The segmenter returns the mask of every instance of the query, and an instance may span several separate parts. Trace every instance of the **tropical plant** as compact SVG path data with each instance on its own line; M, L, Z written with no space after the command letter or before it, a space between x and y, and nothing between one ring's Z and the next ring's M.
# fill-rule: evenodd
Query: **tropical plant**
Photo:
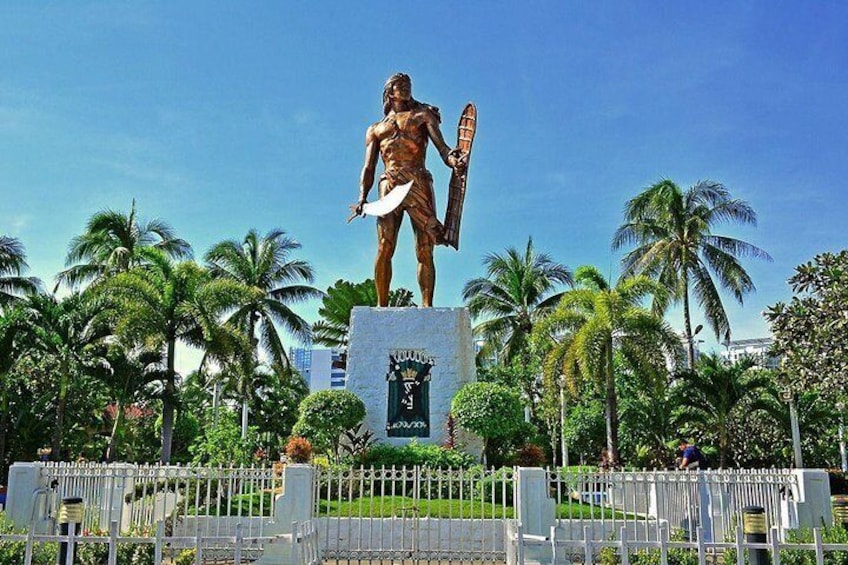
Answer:
M338 461L340 440L343 432L359 425L365 417L366 411L364 403L354 393L343 390L324 390L310 394L299 405L299 418L292 431L293 435L303 437L309 440L315 448L330 452Z
M548 394L558 393L562 377L572 393L576 393L582 383L592 383L602 390L605 398L605 416L607 432L607 449L614 464L619 463L618 442L618 402L615 379L614 356L617 351L625 365L635 371L646 374L663 374L667 363L673 363L677 358L681 342L674 331L662 318L639 306L646 297L653 296L663 300L665 291L661 285L643 276L621 278L613 288L596 268L585 266L578 268L575 277L579 286L563 295L556 309L536 327L536 340L553 342L544 362L543 375Z
M173 259L186 259L191 257L191 247L185 240L177 238L172 227L163 220L157 219L142 221L137 216L135 199L128 214L108 209L99 211L88 220L85 231L71 240L66 258L67 269L57 275L57 285L64 283L73 288L86 282L99 280L109 275L127 271L133 267L145 264L147 257L141 250L151 248L161 251L164 255Z
M3 471L6 467L6 451L7 439L10 431L11 417L10 403L14 395L15 376L11 373L21 347L20 339L26 327L26 321L21 308L15 308L0 312L0 480L4 480Z
M567 267L555 262L547 253L537 253L530 237L523 252L515 248L508 248L504 254L491 253L482 260L486 270L486 276L468 281L463 288L463 299L475 319L485 319L474 327L474 333L484 339L487 348L497 351L502 361L508 361L526 349L527 343L534 326L541 317L555 307L562 295L556 292L561 285L573 285L572 275Z
M671 379L653 375L640 375L623 367L617 371L616 382L621 399L620 412L621 419L620 438L620 448L632 456L627 460L637 466L657 468L665 468L673 459L673 451L677 446L679 431L677 416L679 401L673 391Z
M161 462L170 462L175 406L177 399L177 375L175 367L176 343L181 341L201 348L213 343L220 348L222 343L229 343L233 349L239 347L218 323L218 317L251 292L233 281L212 281L204 269L191 261L175 263L160 251L147 249L138 251L146 261L145 267L137 267L106 280L97 288L97 292L110 306L108 314L114 321L116 334L126 343L161 351L165 362L164 389L162 393L163 413Z
M23 245L16 238L0 235L0 311L14 302L20 299L21 295L36 292L41 284L37 278L23 276L27 269L26 254Z
M260 444L256 427L249 428L247 437L241 436L237 413L225 408L218 415L216 425L205 427L202 433L189 447L189 451L193 457L193 464L212 466L250 466L254 461L254 454Z
M795 273L789 280L794 295L789 304L781 302L769 307L765 315L770 324L774 338L773 353L782 357L780 373L781 386L799 392L809 389L815 389L831 397L844 392L848 386L848 344L845 339L848 329L848 249L836 253L825 253L818 255L811 261L795 268Z
M713 234L713 227L724 222L748 225L756 225L756 213L748 203L733 198L723 185L709 181L699 181L685 192L672 181L664 178L626 203L623 223L614 234L612 246L615 250L631 244L637 246L622 259L623 275L644 274L658 280L668 292L654 300L654 311L661 314L670 303L682 302L684 315L684 338L687 344L688 367L693 369L695 361L690 292L694 295L717 339L730 340L730 325L719 289L727 289L741 305L744 295L756 289L754 283L739 261L740 257L752 257L771 260L770 256L760 248L736 238Z
M718 354L705 354L700 357L696 371L675 383L675 392L679 406L677 418L682 425L682 429L687 431L710 430L718 437L719 467L727 467L730 441L728 430L732 417L743 405L743 401L748 398L756 399L770 387L771 379L767 374L756 369L754 359L744 358L732 364L726 364ZM749 412L766 407L758 402L748 406Z
M86 377L91 377L108 365L99 342L108 334L106 327L98 327L94 321L96 309L92 302L84 299L80 294L73 294L60 301L50 294L34 294L27 298L24 308L27 321L26 338L27 345L23 354L33 360L33 365L38 367L38 371L45 378L56 384L55 412L51 445L53 459L60 460L63 452L62 443L69 392L74 382Z
M147 398L146 393L152 384L166 380L165 365L161 350L152 350L141 347L125 347L118 343L111 343L105 355L110 369L99 376L108 387L114 403L109 406L109 414L112 418L112 425L105 457L108 463L116 459L119 443L128 414L142 410L137 403L143 403Z
M354 306L377 306L377 299L375 283L371 278L359 283L354 283L340 279L328 288L318 312L322 319L312 325L313 343L333 348L345 349L348 345L350 316ZM389 292L389 307L406 307L415 306L412 292L404 288L397 288Z
M248 374L259 364L259 345L269 355L272 363L282 366L288 365L288 359L275 323L280 325L299 340L308 341L311 336L310 325L291 309L291 305L309 299L322 297L323 293L310 285L314 279L313 269L308 262L290 258L291 253L300 248L300 244L287 236L283 230L273 229L263 236L252 228L242 241L228 240L217 243L206 255L206 261L211 275L216 278L234 281L254 291L234 311L227 320L228 325L239 329L249 340L253 360L241 361L241 372ZM245 395L242 399L242 434L246 433L249 400Z
M483 456L484 466L487 461L487 449L491 440L509 436L519 429L523 422L523 407L518 394L499 384L483 382L475 382L464 385L455 395L451 403L451 414L459 426L481 437L484 443Z

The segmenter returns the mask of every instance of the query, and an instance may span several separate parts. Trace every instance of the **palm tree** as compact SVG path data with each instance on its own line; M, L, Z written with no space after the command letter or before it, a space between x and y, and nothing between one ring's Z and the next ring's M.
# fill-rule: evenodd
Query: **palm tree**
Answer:
M312 325L313 343L327 346L333 348L346 349L348 344L350 317L353 306L377 306L376 288L373 279L368 279L360 283L355 283L339 279L333 286L328 288L318 312L322 319ZM389 295L389 307L406 307L415 306L412 292L404 288L398 288L391 291Z
M114 416L106 453L106 461L111 462L115 460L126 417L126 412L135 402L144 400L142 395L147 387L155 382L163 382L166 378L164 362L161 351L135 347L126 347L118 343L112 343L106 353L108 368L99 375L108 387L114 400Z
M106 280L96 290L110 305L109 313L115 320L115 332L124 342L161 351L165 362L161 462L170 462L177 390L175 362L176 343L180 341L199 347L223 341L218 317L251 294L249 290L231 281L211 281L207 271L192 261L175 263L162 252L154 249L144 249L139 251L144 261L144 267L137 267Z
M96 347L107 334L104 328L99 327L94 321L95 306L75 293L60 301L50 294L35 294L28 297L23 307L27 320L27 345L24 354L34 359L57 384L56 409L51 446L53 459L60 460L62 453L62 440L64 432L68 397L73 381L85 375L92 375L107 363Z
M663 298L664 289L657 283L641 275L620 279L613 288L596 268L584 265L575 272L579 287L564 293L556 309L537 326L533 337L541 342L552 340L544 365L543 373L548 388L552 389L560 374L574 393L582 382L594 383L604 391L608 451L613 462L619 462L618 443L618 405L613 358L616 351L631 370L643 373L663 371L667 362L676 359L680 344L679 339L672 329L662 318L640 306L642 300L648 296Z
M729 443L728 426L734 414L744 405L750 410L768 409L768 405L757 401L759 397L770 389L772 380L766 372L753 369L755 362L749 358L744 358L732 364L727 364L716 354L708 354L700 357L696 371L692 372L686 379L678 382L675 388L680 407L677 416L678 421L685 422L689 427L696 426L702 430L710 430L718 436L720 463L721 467L726 467ZM754 399L751 404L742 404L747 399Z
M26 329L26 320L22 308L16 307L5 311L0 310L0 478L5 479L3 471L6 465L6 443L10 428L10 398L13 394L12 390L13 378L11 373L21 348L20 339Z
M544 314L554 309L562 294L555 292L560 285L573 285L572 275L567 267L555 262L547 253L537 253L534 247L530 237L523 252L509 247L504 254L488 254L482 262L486 268L486 277L473 279L467 282L463 289L463 298L473 318L487 318L474 328L475 334L479 335L499 353L502 360L506 363L524 349L535 324Z
M714 227L724 221L745 225L756 225L756 214L748 203L733 198L723 185L709 181L700 181L684 192L671 180L665 179L653 185L626 203L624 223L616 231L612 244L613 250L632 244L637 246L623 257L623 276L639 273L656 278L668 291L668 300L654 301L655 312L664 312L670 302L682 302L684 314L684 338L687 343L688 368L694 367L694 343L691 325L690 292L694 295L717 339L730 340L730 326L718 287L728 290L741 305L745 294L755 290L754 284L738 259L750 256L770 260L770 256L762 249L738 239L711 233Z
M290 254L301 247L298 242L290 238L280 229L273 229L263 236L252 228L242 241L228 240L217 243L206 255L207 264L212 277L234 281L253 290L250 299L242 302L228 318L227 323L243 332L249 341L253 359L247 364L254 368L241 368L245 375L252 374L255 367L259 366L259 345L265 350L273 364L287 366L289 362L275 323L281 326L298 339L308 341L311 336L311 326L292 310L290 305L310 299L323 297L323 293L309 284L315 279L310 263L302 260L290 259ZM242 433L246 434L249 399L245 396L242 400Z
M36 278L23 276L27 269L26 254L23 246L19 240L0 234L0 309L20 299L20 295L36 292L42 283Z
M69 246L66 261L68 268L57 275L57 285L64 283L73 288L86 282L99 280L106 276L126 271L145 262L145 256L140 251L146 248L153 248L174 259L186 259L192 257L191 246L184 240L176 237L173 228L167 223L159 219L144 221L138 219L134 199L128 214L108 209L99 211L89 219L84 233L73 238Z

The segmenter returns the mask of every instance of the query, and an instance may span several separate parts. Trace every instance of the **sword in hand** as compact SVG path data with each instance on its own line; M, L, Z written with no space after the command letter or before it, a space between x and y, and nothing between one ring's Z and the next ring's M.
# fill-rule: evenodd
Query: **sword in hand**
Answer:
M361 209L359 204L349 206L352 213L347 219L348 224L355 218L360 215L368 215L380 217L384 216L392 212L400 206L407 195L412 186L413 180L405 184L396 186L382 198L374 202L361 204Z

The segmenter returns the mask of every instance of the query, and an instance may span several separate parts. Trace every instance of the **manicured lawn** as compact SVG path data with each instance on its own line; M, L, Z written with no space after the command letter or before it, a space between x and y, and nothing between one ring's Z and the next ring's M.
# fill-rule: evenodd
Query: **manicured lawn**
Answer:
M396 496L384 496L366 499L355 499L351 501L320 501L319 510L319 517L366 517L383 518L388 517L413 516L439 518L487 519L514 518L514 507L478 501L467 501L436 499L422 499L416 503L412 498ZM602 515L606 520L613 517L614 511L574 501L570 504L558 504L556 511L559 518L587 519L591 518L600 519ZM619 520L625 516L617 511L615 515Z

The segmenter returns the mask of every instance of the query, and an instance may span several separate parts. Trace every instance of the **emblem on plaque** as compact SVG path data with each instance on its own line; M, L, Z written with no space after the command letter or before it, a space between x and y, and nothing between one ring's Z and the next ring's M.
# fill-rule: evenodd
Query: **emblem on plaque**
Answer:
M389 353L389 369L386 377L388 384L388 411L386 428L388 437L430 437L429 398L429 383L431 379L431 370L435 364L435 360L424 352L413 350L400 350Z

